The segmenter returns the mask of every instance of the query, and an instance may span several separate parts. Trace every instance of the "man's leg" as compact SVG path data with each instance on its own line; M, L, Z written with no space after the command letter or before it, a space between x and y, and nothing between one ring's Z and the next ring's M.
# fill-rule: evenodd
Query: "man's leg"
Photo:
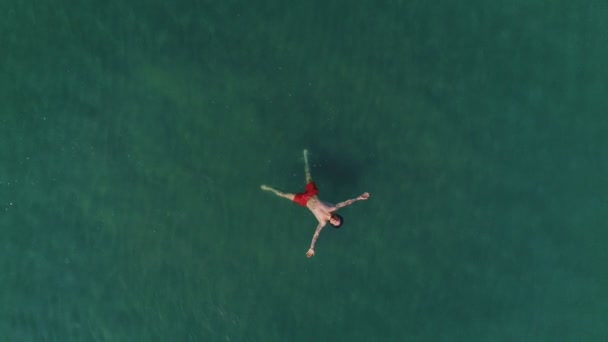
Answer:
M260 189L261 188L263 190L273 192L275 195L291 200L292 202L295 196L296 195L289 193L284 193L282 192L265 185L261 185Z
M303 151L305 166L306 184L307 184L312 181L311 177L310 172L308 161L308 151L309 150L305 149Z

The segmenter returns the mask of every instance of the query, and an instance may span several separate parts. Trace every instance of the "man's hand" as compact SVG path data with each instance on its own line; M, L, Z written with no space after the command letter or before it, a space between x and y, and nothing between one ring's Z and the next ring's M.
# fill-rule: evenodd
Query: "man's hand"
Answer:
M259 187L263 190L269 190L270 188L266 185L262 185Z
M357 198L360 200L365 200L369 198L369 194L370 193L366 192L364 193Z
M315 255L314 249L311 248L311 250L310 248L306 254L307 257L310 258Z

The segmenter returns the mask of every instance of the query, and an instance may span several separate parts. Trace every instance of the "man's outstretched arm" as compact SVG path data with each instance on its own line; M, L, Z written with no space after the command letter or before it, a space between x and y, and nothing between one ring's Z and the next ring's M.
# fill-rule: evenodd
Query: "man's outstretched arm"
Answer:
M312 239L310 247L306 255L309 258L313 256L314 256L315 252L314 253L314 248L319 235L324 226L324 224L320 223L319 224L316 229Z
M353 203L360 200L366 200L369 198L369 194L370 193L366 192L356 198L347 200L339 203L335 205L335 208L336 210L352 204Z

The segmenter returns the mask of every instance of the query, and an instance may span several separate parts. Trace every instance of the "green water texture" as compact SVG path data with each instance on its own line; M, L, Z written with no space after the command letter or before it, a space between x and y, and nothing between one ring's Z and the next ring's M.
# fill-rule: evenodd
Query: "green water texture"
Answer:
M518 0L506 2L404 1L100 1L85 0L49 2L5 1L0 4L0 62L0 341L608 341L608 197L608 7L605 2ZM304 190L303 148L310 149L311 170L323 200L335 203L370 191L370 199L340 210L346 221L340 231L328 227L320 234L314 259L305 257L317 221L306 209L258 188L264 183L290 193Z

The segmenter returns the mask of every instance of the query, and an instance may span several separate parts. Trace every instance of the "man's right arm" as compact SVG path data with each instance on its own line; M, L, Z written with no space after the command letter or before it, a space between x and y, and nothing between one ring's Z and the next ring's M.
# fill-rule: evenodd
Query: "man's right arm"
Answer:
M310 258L310 257L314 256L314 248L319 235L325 224L319 223L316 229L312 239L310 247L307 253L306 252L306 256Z

